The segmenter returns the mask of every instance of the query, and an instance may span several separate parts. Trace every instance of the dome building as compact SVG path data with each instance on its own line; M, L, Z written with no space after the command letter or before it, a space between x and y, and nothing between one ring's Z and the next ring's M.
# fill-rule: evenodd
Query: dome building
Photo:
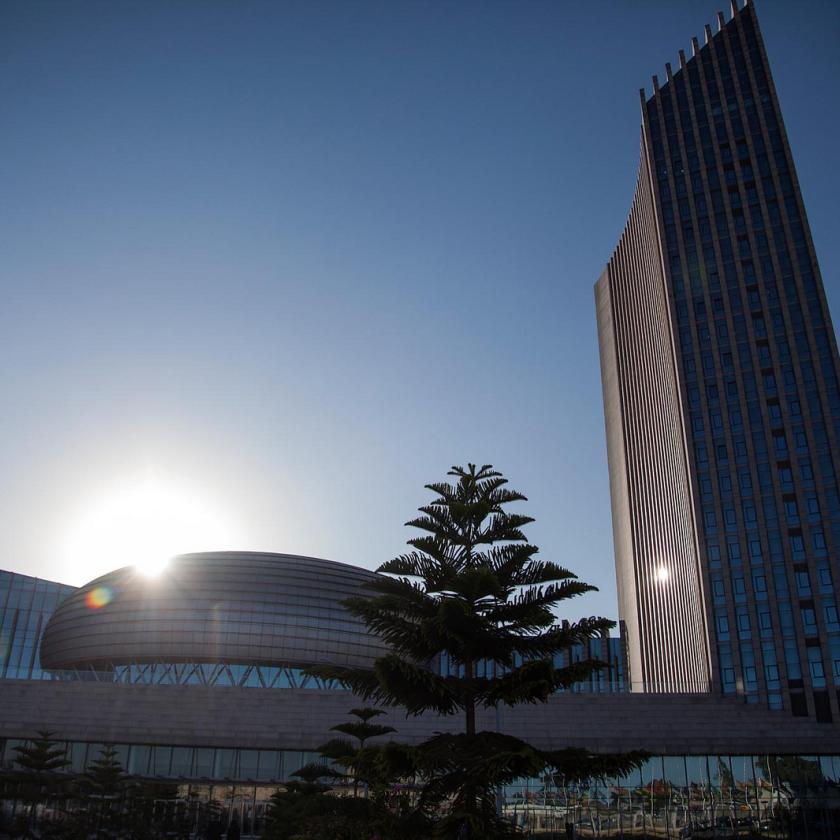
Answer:
M360 593L362 585L375 575L370 571L326 560L291 555L250 552L223 552L181 555L156 577L148 577L132 567L120 568L88 583L66 599L49 619L41 644L42 667L52 670L82 669L115 673L117 680L135 682L144 675L156 675L170 682L199 683L215 678L223 684L250 684L269 687L280 673L293 680L303 666L318 664L367 667L386 649L368 633L364 625L341 606L341 600Z

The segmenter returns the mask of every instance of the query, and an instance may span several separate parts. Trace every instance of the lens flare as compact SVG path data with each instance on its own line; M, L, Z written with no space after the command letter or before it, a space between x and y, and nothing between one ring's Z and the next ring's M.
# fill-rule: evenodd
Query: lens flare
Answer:
M86 594L85 599L86 605L91 609L98 609L103 607L110 603L113 599L113 592L108 586L99 586L91 590Z

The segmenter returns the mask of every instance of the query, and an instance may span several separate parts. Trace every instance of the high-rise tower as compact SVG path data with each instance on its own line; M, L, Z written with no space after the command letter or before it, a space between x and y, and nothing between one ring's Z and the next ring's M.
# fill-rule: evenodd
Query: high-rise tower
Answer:
M825 721L839 718L840 654L840 496L840 400L837 347L790 150L753 5L738 9L733 1L730 21L719 14L716 34L707 26L702 47L695 38L690 59L680 50L678 70L667 67L663 85L654 77L652 97L642 92L641 162L635 199L622 238L596 288L620 608L627 638L631 683L645 690L710 689Z

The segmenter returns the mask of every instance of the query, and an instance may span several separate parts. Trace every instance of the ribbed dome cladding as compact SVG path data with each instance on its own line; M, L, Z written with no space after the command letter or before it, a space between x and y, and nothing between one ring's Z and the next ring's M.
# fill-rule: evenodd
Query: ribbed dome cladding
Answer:
M92 666L102 668L134 662L226 662L297 666L319 663L366 666L385 650L360 622L341 606L340 601L359 592L360 585L373 577L373 572L330 561L289 555L246 552L223 552L183 555L174 559L163 574L150 579L128 566L87 583L59 606L45 629L41 647L41 664L50 669Z

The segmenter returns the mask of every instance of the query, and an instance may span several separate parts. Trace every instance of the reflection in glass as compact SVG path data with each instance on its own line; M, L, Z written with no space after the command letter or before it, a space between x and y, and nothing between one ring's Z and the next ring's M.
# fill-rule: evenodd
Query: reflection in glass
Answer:
M689 810L688 805L689 799L684 756L665 756L663 760L663 781L666 789L667 799L665 804L666 814L666 823L669 833L677 836L689 823Z
M244 779L251 779L256 780L258 776L259 752L256 750L239 750L239 770L238 777Z
M709 783L708 764L705 756L686 756L686 769L688 788L690 825L693 829L698 830L711 827L712 805L712 796Z
M267 781L280 778L278 763L278 759L281 754L279 751L267 750L261 750L259 753L259 764L256 779L259 781Z
M173 747L172 754L171 775L174 777L187 778L192 775L192 748L182 747Z
M840 756L710 756L654 756L626 777L574 782L549 775L516 781L501 790L501 809L506 819L533 836L564 837L570 824L579 840L628 837L673 840L762 837L774 840L793 837L814 840L824 837L840 837ZM116 745L117 757L129 773L135 776L191 780L178 785L181 798L192 803L218 800L226 811L236 810L256 828L266 803L280 780L288 780L294 771L319 758L315 752L148 745ZM103 744L75 742L67 744L67 755L77 773L99 756ZM26 743L9 739L4 745L3 760L7 766L15 757L14 747Z
M194 757L195 767L195 776L199 778L211 778L213 775L214 761L214 749L210 748L196 748Z
M758 803L754 771L755 757L751 756L731 756L730 762L733 784L732 792L733 814L737 827L742 828L751 828L755 826L758 820Z
M213 776L219 779L231 779L236 778L235 765L235 757L236 751L232 749L216 749L215 762Z
M86 743L71 743L66 757L72 762L69 769L76 773L82 773L85 769L85 763L87 747ZM14 757L14 753L12 753L12 760ZM25 743L21 740L20 744Z
M172 747L167 747L155 746L153 754L151 774L155 776L165 777L169 777L172 751Z
M139 775L143 776L148 775L149 762L151 751L151 747L142 745L132 745L129 754L128 772L132 775Z

